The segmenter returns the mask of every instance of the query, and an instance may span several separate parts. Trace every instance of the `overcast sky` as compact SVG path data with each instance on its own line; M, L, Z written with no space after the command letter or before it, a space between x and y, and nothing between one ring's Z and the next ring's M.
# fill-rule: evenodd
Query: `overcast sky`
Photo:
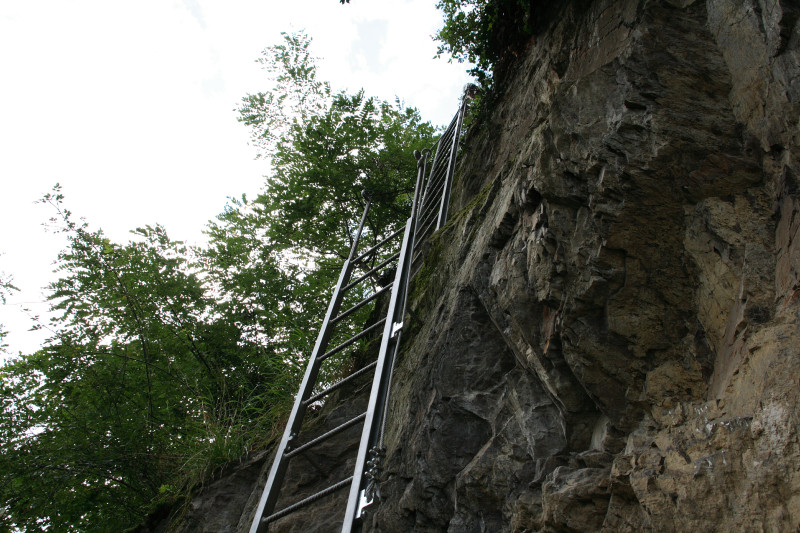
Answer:
M33 203L60 182L68 208L116 241L127 241L129 229L161 222L173 239L201 244L204 224L223 209L227 197L259 192L266 164L256 160L245 127L236 122L235 105L245 93L268 89L266 78L255 61L264 47L280 42L280 32L303 30L313 38L313 53L320 58L319 75L336 89L365 89L368 94L391 100L397 95L436 124L447 123L456 110L462 87L468 81L464 66L433 59L437 45L431 38L442 22L434 0L354 0L343 6L336 0L140 0L135 2L115 0L1 0L0 9L0 271L11 275L20 289L0 311L11 353L33 351L40 345L43 335L26 332L31 326L29 315L46 311L44 286L54 279L53 260L64 243L41 226L54 213L45 206Z

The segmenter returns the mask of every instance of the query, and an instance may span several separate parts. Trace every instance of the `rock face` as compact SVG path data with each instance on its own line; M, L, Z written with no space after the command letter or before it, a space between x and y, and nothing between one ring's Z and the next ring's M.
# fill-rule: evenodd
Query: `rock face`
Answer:
M800 134L800 8L796 2L771 0L645 1L603 0L568 7L551 30L530 44L492 118L469 136L454 191L451 222L433 238L429 255L412 291L415 327L396 371L382 506L372 511L372 531L795 531L800 523L800 449L798 445L800 358L798 311L800 254L797 178Z
M469 134L454 188L449 223L430 240L426 260L412 287L410 329L395 374L382 487L383 502L370 509L365 530L379 532L628 531L796 531L800 525L800 196L800 4L789 0L593 0L568 4L554 24L523 51L494 114ZM251 474L236 505L244 510L215 531L244 530L257 494ZM326 512L298 516L297 530L332 531ZM202 502L215 497L211 486L198 496L188 519L202 521ZM297 478L306 491L328 475L321 472L314 480Z

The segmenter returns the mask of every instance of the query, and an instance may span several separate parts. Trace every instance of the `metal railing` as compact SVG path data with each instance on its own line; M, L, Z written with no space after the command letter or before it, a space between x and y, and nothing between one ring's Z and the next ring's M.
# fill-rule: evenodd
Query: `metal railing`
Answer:
M469 94L469 87L455 116L434 147L415 153L418 167L412 211L404 226L364 252L358 252L365 224L372 202L369 196L352 245L337 282L280 443L250 529L250 533L263 533L268 530L268 524L349 486L349 493L341 532L360 531L363 509L375 501L378 494L377 476L383 451L384 435L394 363L400 344L414 252L424 239L445 223L463 118ZM311 449L321 442L363 422L353 475L309 496L275 510L290 459ZM366 411L321 435L299 444L299 433L307 408L343 386L370 372L374 372ZM318 392L314 392L321 366L325 360L351 346L382 328L381 343L376 360ZM335 328L358 311L388 292L389 296L388 310L385 317L355 333L332 349L327 350ZM382 271L389 272L395 268L394 281L340 312L345 293ZM352 280L354 269L368 257L379 257L378 263ZM403 235L398 250L397 237Z
M468 86L458 111L449 125L432 148L415 153L420 169L419 187L415 194L415 204L412 210L412 218L415 224L415 242L417 247L429 234L443 226L447 219L449 203L464 115L473 86Z

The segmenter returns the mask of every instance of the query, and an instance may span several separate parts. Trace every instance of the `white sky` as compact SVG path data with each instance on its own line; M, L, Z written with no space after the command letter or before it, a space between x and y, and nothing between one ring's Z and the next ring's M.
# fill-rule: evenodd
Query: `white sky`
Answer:
M367 94L391 100L396 94L436 124L447 123L455 112L463 85L468 81L465 66L434 59L436 44L431 38L442 22L434 0L354 0L343 6L338 0L136 0L1 0L0 5L0 249L0 271L12 275L19 289L0 310L0 321L8 332L9 353L32 352L39 347L44 334L28 332L31 314L45 314L44 286L55 278L52 262L63 245L61 238L48 234L41 225L54 213L45 206L33 203L60 182L68 208L116 241L127 241L129 229L161 222L173 239L201 243L204 224L222 210L228 197L259 192L266 169L248 143L248 129L236 122L235 105L245 93L268 89L265 75L254 61L264 47L280 42L280 32L304 29L314 40L313 53L320 58L319 75L336 89L366 89Z

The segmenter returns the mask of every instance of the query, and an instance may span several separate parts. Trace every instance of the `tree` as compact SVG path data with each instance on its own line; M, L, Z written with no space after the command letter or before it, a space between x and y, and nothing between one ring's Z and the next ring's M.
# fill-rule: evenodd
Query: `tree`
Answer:
M416 169L413 151L432 145L436 129L421 119L417 110L403 107L399 100L392 103L366 97L363 90L351 95L344 92L334 93L329 84L317 80L314 59L310 52L311 39L303 34L284 34L284 43L266 48L260 61L275 83L275 90L245 96L238 110L240 121L251 128L251 137L261 156L270 158L274 170L262 193L250 207L271 218L267 237L283 247L315 256L341 255L347 246L348 224L357 219L365 204L360 192L367 189L375 201L367 232L375 238L389 227L408 216Z
M274 91L245 96L239 108L240 121L251 128L251 137L262 156L271 158L272 170L261 193L253 201L246 198L236 201L208 228L211 241L209 260L219 261L231 252L227 246L233 236L238 240L236 281L230 273L227 287L255 288L250 281L276 268L292 279L292 306L281 306L285 315L287 349L308 355L343 258L347 255L354 230L365 204L361 192L367 190L374 200L365 232L365 242L377 242L409 216L416 171L413 151L432 145L436 130L413 109L403 107L398 99L393 103L367 97L362 90L354 94L333 91L329 84L317 80L310 39L302 34L283 34L283 43L265 49L261 62L277 82ZM274 323L269 315L275 311L262 306L249 309L251 316L260 318L259 323ZM280 101L285 105L279 112L264 105ZM356 291L351 296L354 300L365 295Z
M273 397L260 393L275 377L263 348L245 341L233 322L218 312L204 280L190 261L191 254L181 243L170 240L163 228L146 226L133 231L134 240L122 246L111 242L101 232L73 222L58 192L44 197L57 210L62 229L68 235L69 247L59 255L57 272L62 276L50 285L51 310L59 313L51 326L54 334L39 352L14 360L2 368L2 391L0 471L13 482L0 486L4 526L54 531L91 530L119 531L136 524L159 500L171 496L197 480L218 458L231 459L224 447L231 447L235 458L245 450L252 430L264 430L252 416L251 408L261 408L261 419L268 418Z
M324 114L330 102L331 96L331 84L317 80L316 59L310 53L311 38L302 32L291 34L282 32L283 42L266 48L262 52L262 56L256 60L267 74L273 85L273 90L246 95L237 109L240 121L251 128L251 141L259 151L259 157L269 157L276 151L280 140L289 136L293 127L307 123L310 119Z
M130 243L114 243L100 231L74 221L58 188L42 200L52 205L56 227L68 237L68 247L57 257L57 279L49 287L53 335L38 352L13 359L0 369L0 474L11 482L0 484L0 528L54 531L120 531L135 525L160 502L174 501L221 464L269 441L289 407L364 202L360 191L367 188L376 200L366 231L367 240L376 241L407 217L417 166L411 152L432 144L434 129L413 110L355 93L333 92L328 84L317 80L308 37L285 34L283 43L268 49L262 61L278 82L272 91L244 97L239 118L252 129L254 142L274 167L261 194L253 200L233 200L207 228L209 245L195 250L171 240L161 226L144 226L133 231ZM341 354L323 377L328 380L351 361ZM366 283L348 297L357 300L375 289ZM367 321L368 309L354 315L356 321Z
M438 49L438 55L446 53L459 62L469 62L476 65L469 71L485 89L491 88L497 73L507 67L516 56L517 51L530 39L533 34L552 18L552 13L560 7L568 3L560 0L545 2L538 0L439 0L436 7L444 13L444 24L434 37L441 43Z
M14 292L19 290L13 283L13 278L5 273L0 272L0 304L6 304L8 296L9 296ZM3 341L7 333L1 323L0 326L0 354L5 350L6 346Z

